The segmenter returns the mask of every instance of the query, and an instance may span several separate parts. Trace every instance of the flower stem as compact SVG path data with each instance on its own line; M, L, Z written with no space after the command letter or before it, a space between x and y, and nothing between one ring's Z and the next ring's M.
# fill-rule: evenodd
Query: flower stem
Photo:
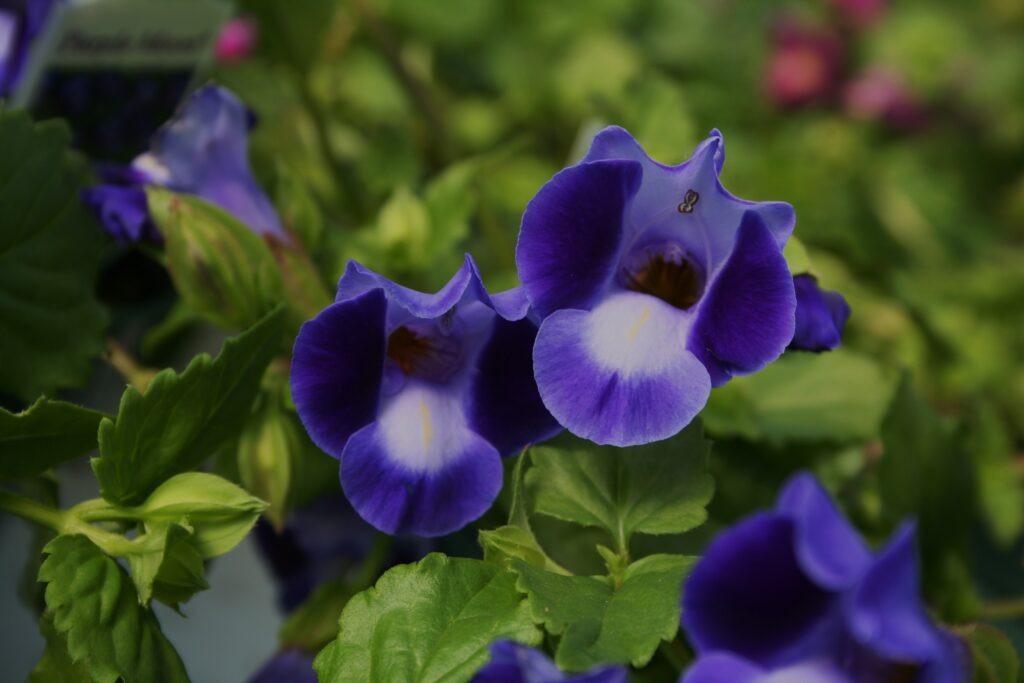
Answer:
M382 569L390 554L393 541L392 537L382 533L377 535L371 548L364 560L360 569L354 578L351 585L356 593L372 586L380 574Z
M1024 617L1024 598L1017 598L1013 599L994 602L987 605L981 611L981 619L987 621L1001 621L1017 619Z
M59 533L64 533L67 526L68 517L65 512L42 504L35 501L4 490L0 489L0 510L5 510L13 514L51 529Z

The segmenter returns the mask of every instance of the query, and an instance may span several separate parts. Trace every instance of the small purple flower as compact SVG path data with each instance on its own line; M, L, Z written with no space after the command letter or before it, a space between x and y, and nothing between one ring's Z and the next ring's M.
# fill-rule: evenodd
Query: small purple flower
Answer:
M821 352L835 349L840 345L844 328L851 312L848 304L840 294L820 289L814 276L807 274L801 274L794 277L797 304L795 332L788 349Z
M352 261L340 281L335 303L304 324L295 342L291 378L294 401L307 432L321 449L341 460L341 485L357 513L384 532L435 536L453 532L486 512L503 484L501 458L556 433L559 427L543 407L534 382L530 357L537 325L527 316L528 304L520 289L489 296L469 255L463 266L437 294L430 295L404 288Z
M219 35L215 47L215 56L218 62L230 64L246 62L253 54L258 40L259 26L255 18L251 17L239 17L230 21L224 26Z
M150 235L152 228L140 219L144 184L154 184L182 193L193 194L225 209L255 232L287 242L290 238L270 201L254 179L248 160L248 132L251 122L251 114L241 101L226 89L208 84L192 94L172 120L155 135L150 151L136 158L129 167L104 166L101 170L102 184L83 192L83 199L94 211L110 234L121 241L133 241Z
M545 405L562 425L575 434L599 443L626 446L664 439L680 431L705 406L711 387L725 383L731 376L755 372L779 357L793 337L796 305L793 280L781 251L796 222L792 206L778 202L756 203L738 199L723 189L718 177L724 161L723 137L716 130L699 146L690 160L674 167L654 162L625 130L612 126L597 135L584 161L555 175L528 204L523 218L516 257L520 276L534 310L544 318L534 351L536 379Z
M767 61L763 80L765 92L772 101L783 107L796 107L830 98L834 95L841 81L844 57L842 44L838 37L829 30L786 20L781 22L775 29L772 51Z
M895 680L917 683L965 683L967 659L960 641L931 622L919 596L913 524L903 526L883 549L872 554L812 475L800 474L791 479L780 495L775 510L754 515L717 537L686 581L683 599L683 624L700 658L683 679L683 683L765 683L803 680L827 683L884 683Z
M248 683L317 683L317 677L313 667L313 657L297 650L285 650L278 653L272 658L250 679Z
M520 644L510 640L501 640L493 643L490 648L491 656L490 662L477 672L471 683L627 683L628 679L627 670L620 666L609 666L596 668L584 673L572 675L561 672L543 652Z
M14 90L24 73L30 48L45 26L46 20L57 0L0 0L0 98L8 97Z

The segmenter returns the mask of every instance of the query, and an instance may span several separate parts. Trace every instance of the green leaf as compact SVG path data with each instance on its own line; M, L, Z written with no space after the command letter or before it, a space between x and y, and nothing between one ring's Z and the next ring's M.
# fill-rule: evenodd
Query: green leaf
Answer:
M122 568L83 536L60 536L44 549L48 555L40 570L39 580L47 584L45 593L47 608L56 631L66 638L68 653L72 661L82 666L96 683L113 683L120 677L127 683L180 683L189 681L184 667L173 647L163 635L155 616L147 609L140 606L132 582Z
M283 527L288 507L292 504L288 497L292 486L292 476L300 456L299 451L304 447L293 414L270 397L263 395L260 408L254 411L243 430L238 443L238 468L241 481L246 489L269 504L266 514L268 519L279 528Z
M791 236L787 242L784 251L784 256L786 260L788 268L793 275L810 274L814 274L813 267L808 253L805 246L798 238Z
M519 589L527 592L534 619L553 634L561 636L555 662L566 670L580 671L602 663L629 663L637 667L646 665L662 640L672 640L679 629L680 597L683 581L696 558L672 555L651 555L632 564L625 571L621 585L616 589L610 579L603 577L563 576L538 569L521 560L514 560L513 565L520 578Z
M212 360L205 354L196 357L180 376L170 368L159 373L143 395L130 386L123 396L116 421L106 419L101 423L99 433L100 457L92 461L104 498L120 506L140 503L160 484L173 475L196 467L228 440L237 436L247 419L264 370L279 349L284 319L284 310L279 308L243 334L227 341L218 357Z
M704 439L700 422L696 420L674 438L657 443L625 449L587 445L570 450L539 446L530 451L534 465L526 474L527 486L535 502L535 512L583 525L603 528L614 538L620 550L627 549L632 533L663 534L683 532L701 525L708 518L705 507L712 497L714 482L706 470L710 443Z
M56 631L49 616L45 615L40 618L40 630L46 641L46 645L39 661L27 679L27 683L93 683L83 664L73 662L68 652L66 639Z
M488 660L488 645L496 639L509 638L528 644L538 644L541 635L532 622L526 601L515 588L516 574L482 561L431 554L417 564L395 567L384 574L373 588L358 594L349 601L340 619L338 638L320 653L314 665L321 683L461 683L470 680L477 669Z
M297 649L308 652L316 652L327 646L338 634L339 620L341 613L353 595L353 591L346 581L334 580L320 584L305 601L289 615L280 631L280 645L282 649Z
M0 235L0 359L0 393L12 394L27 402L61 387L78 386L89 376L92 360L102 352L106 313L93 294L103 240L102 233L82 206L78 196L86 175L84 164L69 154L70 133L64 124L53 122L34 124L24 112L0 108Z
M221 327L234 330L245 329L260 320L283 298L284 286L281 273L272 252L265 239L220 207L193 196L180 194L156 187L147 187L147 194L151 216L165 238L168 269L183 300L188 307Z
M492 530L484 530L479 532L479 540L484 552L485 561L508 567L510 562L514 558L518 558L538 568L565 575L570 573L549 558L529 529L509 525Z
M13 414L0 408L0 478L20 478L34 476L58 464L85 455L97 447L97 429L105 414L68 403L41 398L23 413Z
M976 493L982 516L995 540L1004 547L1010 547L1024 530L1024 482L1014 460L1012 442L1005 426L992 406L987 403L979 403L972 410L969 421L970 430L967 452L971 454L976 468Z
M824 441L839 442L862 441L877 436L880 423L892 394L893 384L875 361L842 349L825 354L789 353L757 374L733 379L726 385L714 391L702 416L711 435L738 436L752 440L787 441Z
M191 542L188 531L179 525L172 525L168 531L163 560L156 574L152 587L152 596L177 610L181 603L187 602L195 593L208 589L209 585L205 579L205 571L202 554Z
M1017 683L1020 669L1019 658L1015 648L1011 641L998 629L982 624L970 626L967 636L967 641L971 651L974 672L973 677L974 683Z

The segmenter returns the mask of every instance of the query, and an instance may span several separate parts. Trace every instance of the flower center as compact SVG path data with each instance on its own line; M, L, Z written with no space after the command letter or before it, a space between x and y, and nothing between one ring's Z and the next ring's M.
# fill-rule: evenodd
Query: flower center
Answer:
M394 330L389 336L387 346L387 357L405 374L436 382L446 382L461 368L464 358L464 336L461 331L450 325L441 325L431 321L406 324Z
M684 310L688 309L700 300L704 290L705 278L703 271L686 253L680 245L673 243L651 245L635 252L625 261L621 275L623 284L627 289L657 297L675 307Z

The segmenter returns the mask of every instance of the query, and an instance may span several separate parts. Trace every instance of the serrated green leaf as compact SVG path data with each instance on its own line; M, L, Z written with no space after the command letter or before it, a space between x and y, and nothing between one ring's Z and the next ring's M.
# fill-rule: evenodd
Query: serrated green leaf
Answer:
M25 683L93 683L83 665L72 661L68 653L66 639L56 631L49 616L45 615L40 618L40 630L46 641L45 647L42 655Z
M384 574L373 588L358 594L349 601L340 619L338 638L320 653L314 665L321 683L462 683L470 680L475 671L487 661L489 643L506 637L528 644L538 644L541 635L533 624L525 598L515 589L516 575L498 566L477 560L453 558L433 553L417 564L395 567Z
M82 666L96 683L113 683L120 677L126 683L187 683L188 678L183 665L172 645L165 639L154 614L138 604L138 597L130 579L121 567L84 536L60 536L46 546L48 556L40 569L39 580L47 584L45 594L48 612L52 617L55 630L66 638L68 653L72 661Z
M710 443L704 439L700 422L696 420L674 438L657 443L625 449L584 445L570 450L551 447L536 447L530 451L533 466L526 474L526 483L534 502L535 512L587 526L595 526L606 529L621 549L626 549L632 533L662 534L683 532L702 524L707 516L705 507L712 497L714 483L706 468Z
M649 661L662 640L671 640L678 631L682 583L696 558L673 555L651 555L632 564L625 571L621 585L616 589L611 580L605 577L563 576L538 569L521 560L513 560L513 566L520 577L519 588L527 592L534 619L553 634L562 636L556 654L556 663L566 670L581 671L601 663L629 663L640 668Z
M791 352L757 374L733 379L726 385L714 391L702 416L709 432L714 436L723 435L776 442L797 441L822 441L839 442L862 441L877 436L881 420L888 405L894 385L875 361L842 349L822 354Z
M0 479L29 477L39 474L56 465L89 453L97 447L97 430L105 414L69 403L41 398L23 413L14 414L0 408Z
M143 394L129 387L123 396L117 421L106 419L101 423L99 433L100 456L92 462L104 499L119 505L140 504L154 489L171 476L196 467L228 440L237 436L248 417L265 368L279 349L284 321L284 310L280 307L244 333L227 341L215 360L204 354L195 358L180 376L171 369L160 372Z
M0 359L0 393L12 393L27 402L58 388L79 385L89 376L91 361L102 352L106 313L95 298L94 291L103 239L102 233L79 202L79 193L86 175L83 162L69 156L70 131L57 121L34 124L24 112L0 108L0 235Z
M178 194L158 187L148 187L147 191L150 213L165 239L168 270L182 299L189 308L220 326L232 330L244 329L255 324L283 299L284 291L282 276L270 247L264 239L224 209L191 195Z
M1020 670L1019 657L1013 644L1005 635L996 628L982 624L970 626L966 639L970 648L973 664L973 683L1018 683Z

